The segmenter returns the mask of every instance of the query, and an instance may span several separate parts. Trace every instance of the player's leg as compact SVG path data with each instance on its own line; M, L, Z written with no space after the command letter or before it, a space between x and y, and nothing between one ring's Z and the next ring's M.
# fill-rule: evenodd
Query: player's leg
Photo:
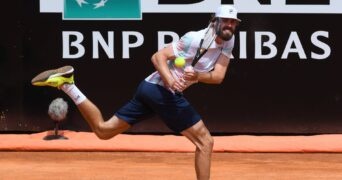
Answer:
M66 66L56 69L48 70L41 73L32 79L32 84L38 86L48 86L55 87L62 90L69 95L76 105L83 116L97 136L102 139L108 139L130 128L131 125L116 116L114 116L107 121L104 120L100 111L91 101L87 99L83 93L78 89L74 83L73 74L74 70L72 66Z
M210 170L211 154L213 146L213 140L209 132L203 123L200 116L184 97L183 95L179 94L173 94L168 90L161 86L154 84L145 82L141 92L142 92L144 96L144 103L148 105L155 112L159 115L169 128L176 132L180 132L194 143L196 147L195 158L195 167L198 180L205 180L209 179L210 175Z
M81 103L81 104L77 105L78 108L85 120L86 120L93 131L100 139L109 139L125 131L131 127L131 125L130 124L114 115L109 120L105 121L100 111L90 100L86 99L86 100Z
M197 178L199 180L209 180L210 178L211 156L213 148L214 141L208 130L205 126L202 120L201 120L189 128L181 132L181 134L187 137L190 141L194 143L196 147L195 156L195 166Z

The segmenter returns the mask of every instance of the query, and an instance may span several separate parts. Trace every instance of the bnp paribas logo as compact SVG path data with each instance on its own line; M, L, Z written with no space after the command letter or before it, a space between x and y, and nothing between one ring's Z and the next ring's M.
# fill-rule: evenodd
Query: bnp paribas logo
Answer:
M109 20L138 20L142 19L142 16L140 0L64 0L64 4L63 19L68 20Z

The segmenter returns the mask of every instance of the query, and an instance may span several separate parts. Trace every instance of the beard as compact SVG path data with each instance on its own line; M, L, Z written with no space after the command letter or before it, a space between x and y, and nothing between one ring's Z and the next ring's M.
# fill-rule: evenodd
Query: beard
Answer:
M231 28L225 27L226 28L222 28L217 31L218 38L219 36L222 40L227 41L228 41L233 37L235 30Z

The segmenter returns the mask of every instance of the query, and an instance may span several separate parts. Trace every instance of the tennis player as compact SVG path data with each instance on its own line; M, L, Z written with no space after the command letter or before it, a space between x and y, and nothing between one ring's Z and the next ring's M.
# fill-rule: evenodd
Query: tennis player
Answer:
M71 66L65 66L57 69L44 71L32 79L32 84L38 86L51 86L63 90L74 102L77 106L79 110L94 132L101 139L109 139L120 133L125 131L135 124L141 121L147 116L154 114L158 114L168 127L174 131L183 135L189 139L196 147L195 156L195 167L197 179L202 180L210 179L211 156L213 148L213 139L200 116L181 93L191 85L197 82L211 84L220 84L224 79L230 60L234 44L234 33L236 28L240 21L237 17L237 11L234 7L227 5L222 5L216 11L211 20L211 25L207 28L211 28L216 36L207 51L193 68L178 68L174 65L173 60L178 57L184 57L186 60L186 66L190 66L193 59L196 56L200 43L208 29L186 33L179 41L175 42L153 54L151 59L156 71L149 76L140 83L133 98L121 108L108 120L104 120L100 111L74 84L74 68Z

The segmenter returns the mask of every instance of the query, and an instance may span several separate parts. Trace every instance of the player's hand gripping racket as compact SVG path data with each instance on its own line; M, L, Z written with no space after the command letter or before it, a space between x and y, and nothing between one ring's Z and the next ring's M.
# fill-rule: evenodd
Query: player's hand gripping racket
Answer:
M207 52L209 48L216 38L217 36L214 28L213 27L212 22L210 22L206 30L204 35L201 40L199 46L195 55L192 61L191 65L187 66L184 68L185 74L190 74L194 74L194 70L193 68L198 62L203 55ZM197 82L197 80L192 80L185 82L186 83L184 87L181 89L174 91L177 93L181 93L181 92L192 84ZM182 77L183 81L185 80ZM194 77L193 75L191 76Z

